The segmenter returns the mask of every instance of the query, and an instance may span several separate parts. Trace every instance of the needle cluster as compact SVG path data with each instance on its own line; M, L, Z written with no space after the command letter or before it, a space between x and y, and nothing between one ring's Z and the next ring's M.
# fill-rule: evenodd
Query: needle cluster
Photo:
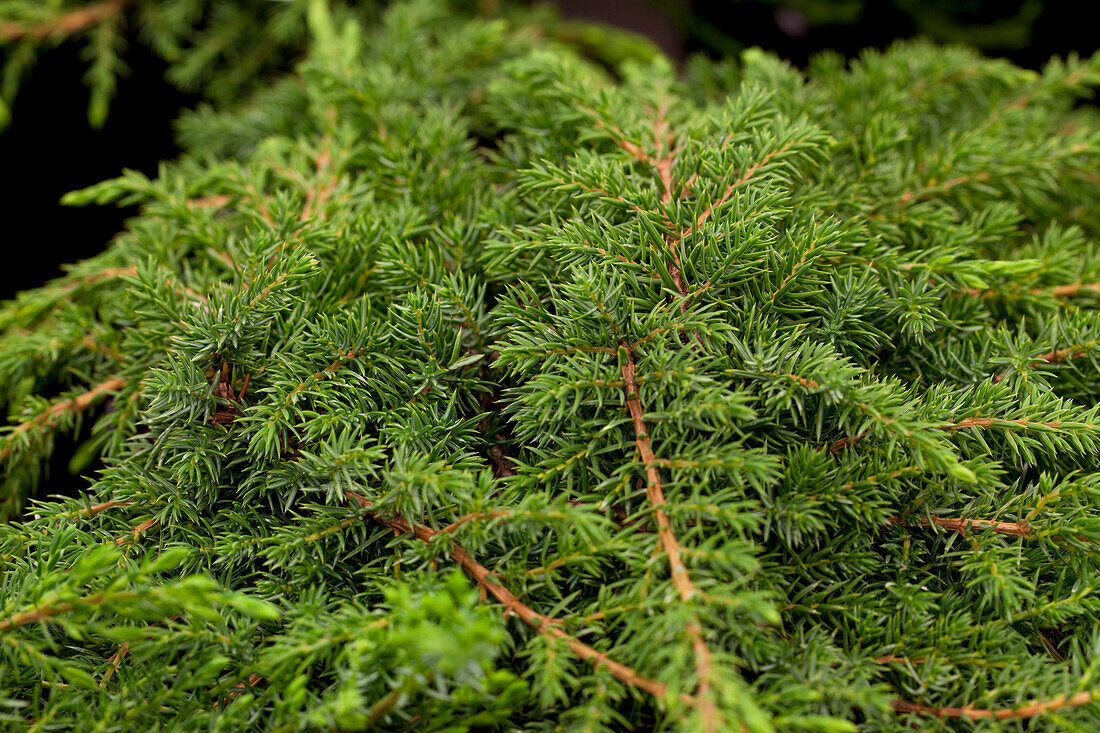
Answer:
M824 55L802 72L756 50L731 63L696 59L679 73L659 55L602 64L543 30L536 15L465 19L431 2L396 3L376 25L353 21L315 1L307 7L310 52L294 73L247 99L184 116L179 129L186 153L152 180L134 172L69 196L69 204L138 203L142 209L107 251L0 308L0 395L11 417L0 447L0 720L26 728L263 730L408 729L777 731L1094 730L1100 726L1100 254L1100 118L1076 102L1100 84L1100 59L1053 61L1039 75L959 49L910 42L848 62ZM83 420L95 423L72 463L104 462L79 498L35 497L34 488L61 435L78 433Z

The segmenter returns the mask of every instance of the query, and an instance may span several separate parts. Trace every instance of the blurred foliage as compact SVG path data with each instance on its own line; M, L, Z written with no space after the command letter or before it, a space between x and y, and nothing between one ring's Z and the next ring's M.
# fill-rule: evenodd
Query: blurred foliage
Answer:
M866 0L783 0L775 5L792 9L802 14L811 26L860 23L870 4L889 5L898 13L911 21L916 33L940 42L964 43L980 48L1021 48L1029 43L1033 26L1043 11L1044 3L1040 0L1018 0L1006 2L994 2L990 0L897 0L870 2Z
M88 118L94 128L105 123L118 78L129 73L124 58L131 35L168 63L167 79L175 86L216 103L229 103L248 95L276 72L290 69L303 52L307 42L306 0L85 0L0 0L0 131L10 122L12 101L40 53L69 41L83 44L82 55L88 63L85 80L90 90ZM527 7L522 3L470 2L455 0L449 4L458 16L521 15L527 24L539 26L543 35L574 47L608 69L629 61L649 62L660 52L646 38L605 25L561 19L550 4ZM375 23L386 3L375 0L335 0L328 4L337 22ZM126 32L131 27L138 28L136 34Z

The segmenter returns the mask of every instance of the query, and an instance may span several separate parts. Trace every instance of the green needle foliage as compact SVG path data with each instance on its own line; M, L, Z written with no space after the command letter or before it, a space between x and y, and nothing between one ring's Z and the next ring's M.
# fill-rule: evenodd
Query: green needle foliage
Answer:
M958 49L908 43L849 63L825 55L803 73L755 50L733 63L695 60L679 75L662 58L596 64L529 17L463 19L430 2L395 4L377 26L356 23L316 1L306 7L312 50L297 71L247 100L187 115L179 128L187 152L152 181L134 172L70 196L69 203L140 203L143 209L107 251L0 309L0 391L11 419L0 446L6 523L0 524L0 720L33 730L525 730L846 731L963 730L1092 731L1100 727L1100 309L1100 119L1075 103L1100 82L1100 60L1052 62L1040 75ZM78 473L98 457L104 466L80 497L33 500L34 488L59 436L84 433L95 424L70 461Z

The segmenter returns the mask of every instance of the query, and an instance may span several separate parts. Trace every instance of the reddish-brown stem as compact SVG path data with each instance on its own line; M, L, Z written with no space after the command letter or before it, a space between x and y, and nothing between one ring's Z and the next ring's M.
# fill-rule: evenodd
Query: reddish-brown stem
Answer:
M0 461L7 459L12 449L12 439L17 434L26 432L36 427L53 425L60 416L66 413L76 414L85 410L97 402L108 394L121 388L125 385L125 380L120 378L112 378L103 382L87 392L71 399L61 401L54 404L49 408L33 418L18 425L4 439L4 445L0 450Z
M1074 295L1083 290L1094 292L1100 291L1100 282L1090 282L1088 283L1076 282L1053 287L1048 290L1037 288L1031 291L1032 294L1041 294L1045 292L1055 297L1064 297Z
M1018 707L998 709L984 709L967 706L959 707L936 707L895 699L891 704L895 712L945 718L991 719L995 720L1018 719L1033 717L1061 708L1080 706L1092 703L1098 698L1091 692L1083 691L1069 696L1062 695L1046 700L1028 702Z
M60 613L63 613L70 610L74 607L72 603L63 603L55 606L49 605L44 606L22 613L14 615L6 619L0 621L0 632L30 624L39 622Z
M191 199L187 199L186 204L187 208L192 210L197 209L220 209L225 207L232 201L233 197L228 194L217 194L213 195Z
M653 125L656 154L646 157L658 174L661 186L660 197L661 204L668 204L672 199L672 169L675 158L675 149L672 143L672 137L666 117L667 109L667 101L662 99L657 108ZM687 312L689 289L686 279L683 275L683 269L678 250L685 237L668 235L665 240L674 264L669 266L669 272L681 298L680 311ZM666 155L656 157L667 146Z
M507 610L544 635L563 641L576 654L597 666L606 668L619 680L661 699L667 695L667 687L664 683L644 677L631 668L615 661L605 654L587 645L561 630L562 620L542 615L523 603L494 577L493 573L479 563L456 543L452 542L450 556L472 577L485 592L497 599ZM379 512L370 511L373 506L372 502L354 492L346 492L376 521L389 527L399 534L410 534L429 544L438 533L421 524L411 523L400 517L386 516ZM684 701L690 701L690 697L684 697Z
M1097 341L1091 341L1086 343L1060 349L1054 349L1048 352L1041 354L1033 359L1035 364L1042 363L1053 364L1060 363L1068 359L1075 359L1087 355L1086 347L1091 348L1097 345ZM995 383L999 382L1004 376L1004 371L993 376L992 381Z
M0 621L0 632L46 620L58 615L72 610L78 606L76 602L64 602L56 604L45 604L29 611L17 614ZM100 592L80 599L80 606L96 606L101 605L111 599L130 600L138 597L137 593L122 593L111 596L104 592Z
M339 353L334 361L326 368L309 376L311 380L318 380L343 368L345 361L357 359L360 355L362 350L357 348L357 350ZM284 405L290 405L294 396L307 388L311 383L307 381L302 381L289 392L284 400Z
M656 516L660 545L668 557L673 582L683 601L691 602L695 595L694 586L681 558L681 550L664 509L665 501L658 467L659 463L652 451L641 405L635 375L635 367L630 346L624 342L627 358L622 367L626 403L634 425L637 449L646 467L647 481L647 496ZM747 182L774 157L789 148L790 143L766 155L760 162L747 168L738 179L727 186L720 198L699 215L693 225L673 235L666 236L666 242L673 261L668 269L682 299L679 309L686 313L690 293L679 257L679 249L687 236L710 217L715 208L725 203L737 188ZM672 167L674 163L674 150L665 117L666 105L663 101L658 107L654 122L654 137L657 153L650 155L631 142L630 146L623 145L623 136L618 133L619 144L636 158L655 167L661 182L661 203L669 203L672 198ZM696 671L698 678L698 697L704 726L707 731L718 730L717 713L710 695L711 657L698 622L693 617L687 629L696 657ZM657 158L668 138L668 153ZM807 381L806 386L818 384Z
M134 527L129 535L125 535L115 540L116 545L121 545L131 540L131 534L133 540L137 540L142 533L155 526L160 522L157 519L151 518L145 520Z
M1076 295L1082 291L1100 292L1100 282L1074 282L1046 288L1031 288L1027 292L1032 295L1049 295L1053 297L1067 297ZM1002 294L1012 295L1012 290L971 288L961 292L971 297L994 298Z
M672 169L674 161L674 149L672 143L672 137L666 117L667 111L667 100L661 99L658 105L654 121L654 138L655 148L658 153L667 146L667 153L663 156L652 160L661 182L661 202L668 204L672 198Z
M95 283L104 280L122 277L129 277L137 274L137 266L128 266L130 267L108 268L88 275L63 284L60 286L62 290L69 291L74 290L83 285Z
M696 595L695 587L681 558L681 547L671 528L668 516L664 508L666 504L657 459L653 453L636 380L633 356L628 344L624 342L621 348L627 355L621 366L627 407L633 422L636 448L645 466L647 481L646 491L649 502L654 510L660 544L669 560L672 581L684 603L692 603ZM703 638L702 630L693 616L687 627L696 659L696 673L698 677L698 697L705 727L708 732L718 730L717 715L710 694L711 656Z
M0 23L0 42L10 42L24 39L42 41L55 37L68 37L100 22L119 15L127 0L106 0L100 2L77 9L36 25L26 26L13 21Z
M306 201L300 216L300 220L304 221L313 215L315 208L323 220L324 213L321 209L337 186L339 182L338 176L334 172L319 188L306 190ZM318 176L327 173L332 163L332 157L328 147L331 142L327 136L323 142L325 147L314 161L314 166Z
M234 201L235 196L228 194L215 194L186 200L186 207L191 210L200 209L210 209L219 210L224 208ZM274 220L266 206L266 200L273 197L258 193L254 186L250 185L244 186L248 196L256 205L262 218L269 224L274 224ZM236 269L235 263L230 262L234 267ZM223 256L220 252L218 256Z
M1027 537L1032 531L1027 521L1013 522L1003 522L994 520L938 517L923 517L918 521L922 527L938 526L947 530L965 534L967 530L972 528L985 529L1002 534L1021 537ZM890 517L889 522L894 525L903 526L910 526L910 523L898 517Z
M617 126L603 121L596 110L591 108L585 108L586 112L591 115L596 125L608 133L614 143L623 149L638 161L645 163L652 163L652 158L644 149L637 144L627 139L625 132Z
M985 171L980 171L972 175L964 175L939 183L931 181L922 189L914 191L906 191L900 196L897 204L898 208L913 201L921 201L937 193L945 193L955 187L973 181L986 181L990 175Z
M812 379L789 373L759 372L763 375L786 378L791 380L799 384L804 387L812 389L816 389L820 387L819 383Z
M116 671L120 668L122 660L125 658L129 650L129 642L123 642L115 653L108 660L110 666L106 669L100 682L101 687L105 685L112 677Z
M1036 360L1048 363L1059 363L1070 358L1078 358L1085 355L1086 351L1079 346L1075 346L1047 352L1038 356ZM1090 346L1095 344L1089 344Z
M838 452L848 447L858 441L863 437L868 434L869 431L864 431L854 436L840 438L830 445L829 452Z
M488 512L481 512L466 514L451 524L439 530L436 534L448 534L470 522L481 519L491 519L500 518L513 515L513 513L507 510L496 510Z
M638 161L652 166L657 173L660 181L660 202L667 205L672 199L672 170L675 159L675 151L672 141L672 136L667 119L667 101L662 99L659 103L654 116L653 129L655 152L651 154L637 144L627 139L625 133L618 127L598 119L596 110L588 110L596 119L596 124L609 134L613 142ZM685 235L676 236L672 235L666 236L666 242L673 260L669 268L669 273L681 297L681 311L686 311L689 291L686 280L683 276L678 248ZM648 213L633 205L631 206L640 213Z
M885 656L875 657L873 661L877 664L883 665L896 663L899 664L907 664L911 663L918 664L922 662L923 658L920 657L912 659L905 657L893 655L883 655Z
M129 506L134 503L131 501L114 501L112 500L91 506L86 509L80 511L76 516L91 516L100 512L108 510L112 508Z
M952 431L969 428L980 427L990 427L997 423L1013 424L1022 426L1033 425L1039 425L1050 428L1058 429L1061 425L1061 421L1041 422L1031 421L1025 418L1011 420L996 418L967 418L959 422L936 426L936 429Z
M1041 422L1029 420L1025 418L1013 419L971 417L957 422L932 426L933 429L953 432L964 429L993 427L998 425L1038 426L1054 429L1062 427L1062 421ZM868 434L868 430L851 437L840 438L829 447L829 452L836 452L844 449L852 445Z

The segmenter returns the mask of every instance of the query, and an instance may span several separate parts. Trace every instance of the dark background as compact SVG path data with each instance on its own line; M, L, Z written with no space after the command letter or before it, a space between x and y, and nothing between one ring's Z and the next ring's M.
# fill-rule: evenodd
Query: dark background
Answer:
M62 207L58 202L63 194L118 175L124 167L155 174L159 160L176 156L171 123L183 108L198 102L164 82L165 64L140 44L132 43L125 57L132 71L121 80L106 123L101 130L92 130L87 119L88 92L82 80L86 66L75 43L44 51L14 100L12 125L0 133L0 189L5 189L0 196L0 244L4 255L0 265L0 299L10 299L17 291L37 286L61 274L60 265L97 254L120 229L125 216L135 213L113 207Z
M101 130L91 130L86 119L87 92L81 80L85 69L77 44L66 44L43 53L13 104L13 124L0 134L0 245L5 256L0 272L0 300L61 274L60 265L96 254L134 211L110 207L66 208L57 203L62 194L119 174L124 167L155 175L158 161L176 155L171 125L181 109L192 106L199 100L172 87L162 78L166 67L131 36L125 59L132 72L121 80L107 123ZM727 0L696 0L692 2L648 2L644 0L560 0L557 4L565 16L603 21L644 33L676 59L698 51L720 56L754 44L770 49L800 65L825 48L851 56L867 46L880 47L921 32L921 23L894 1L866 0L856 17L830 23L827 0L806 1L824 11L802 13L797 6ZM991 55L1005 56L1022 65L1036 69L1053 54L1092 54L1100 45L1095 28L1081 13L1088 3L1044 3L1038 18L1028 22L1030 37L1023 46L983 49ZM1027 0L1004 0L998 3L961 0L947 5L956 31L974 25L973 42L981 43L983 25L1016 15Z

